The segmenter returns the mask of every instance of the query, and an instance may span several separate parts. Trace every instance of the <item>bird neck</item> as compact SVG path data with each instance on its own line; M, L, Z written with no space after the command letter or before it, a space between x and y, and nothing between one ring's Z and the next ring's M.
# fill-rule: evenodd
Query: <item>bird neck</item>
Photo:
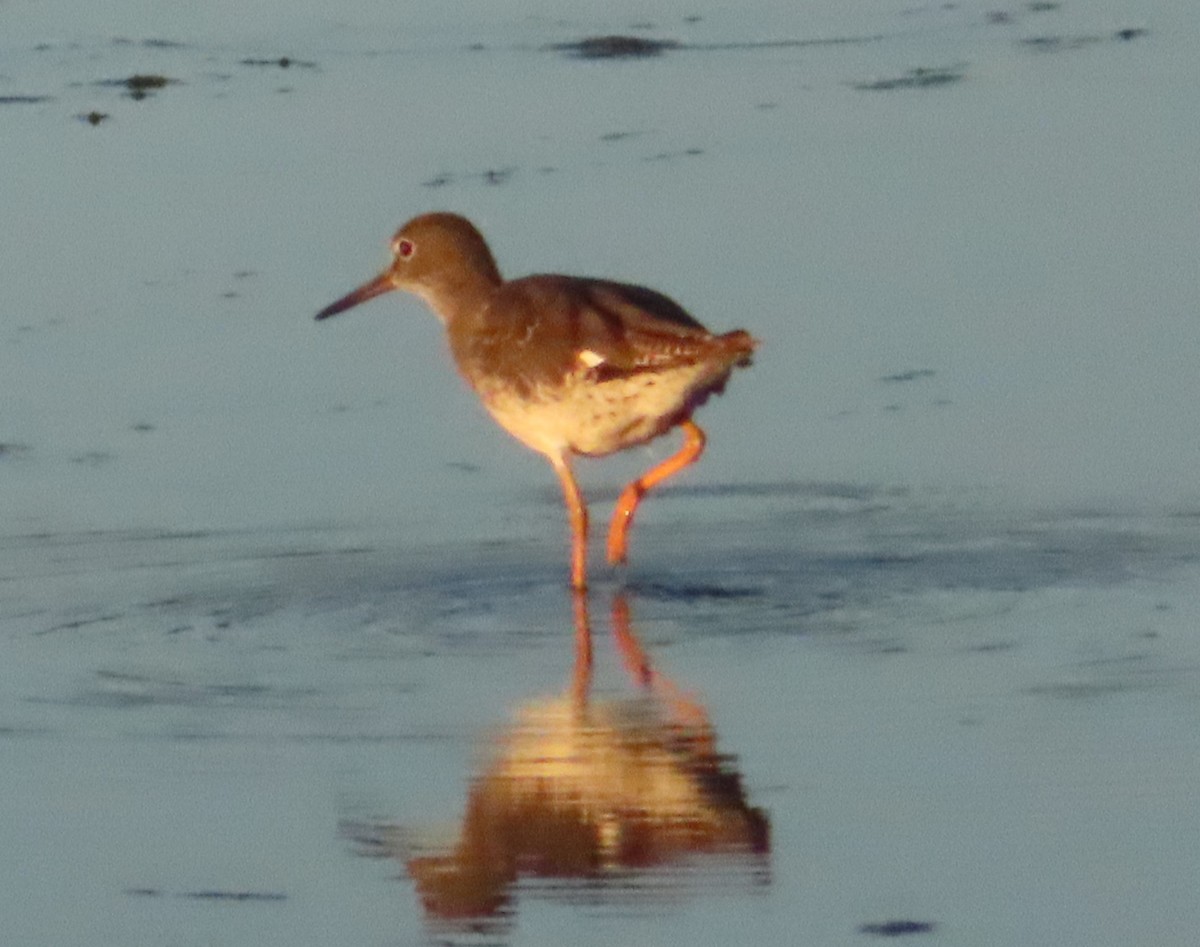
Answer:
M443 324L448 326L468 322L475 315L485 308L499 286L501 281L493 282L482 280L464 280L460 276L421 287L419 293Z
M485 245L470 249L456 265L443 268L433 277L425 280L420 293L442 322L448 325L465 320L484 309L502 283L503 279L493 258Z

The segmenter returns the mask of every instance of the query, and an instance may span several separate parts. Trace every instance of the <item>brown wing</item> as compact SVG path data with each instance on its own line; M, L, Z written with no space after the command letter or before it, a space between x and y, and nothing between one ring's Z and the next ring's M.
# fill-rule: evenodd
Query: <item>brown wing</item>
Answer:
M572 298L578 332L576 342L578 352L586 352L605 373L635 372L648 369L667 368L715 357L724 352L742 348L747 356L754 346L745 332L736 344L727 336L715 336L676 302L663 294L641 286L598 280L569 279L562 289Z
M715 336L670 298L644 287L601 281L588 281L584 289L588 304L586 320L598 320L613 327L611 346L594 348L595 354L603 358L594 367L600 378L707 362L726 370L730 365L748 364L756 342L742 330Z
M755 344L749 334L739 331L716 337L669 297L646 288L613 282L552 275L534 275L503 284L487 313L487 352L477 353L505 375L554 381L584 368L604 377L672 367L710 359L735 364L747 362Z

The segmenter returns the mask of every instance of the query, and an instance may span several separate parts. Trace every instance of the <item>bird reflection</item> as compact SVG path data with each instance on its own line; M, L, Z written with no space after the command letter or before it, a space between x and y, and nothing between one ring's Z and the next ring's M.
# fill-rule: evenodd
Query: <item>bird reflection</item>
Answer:
M584 897L591 903L701 884L761 884L769 880L769 821L764 811L750 805L732 758L717 752L716 734L701 703L680 691L652 666L632 630L628 602L619 594L613 600L611 615L615 647L640 693L631 699L592 699L592 636L585 593L574 594L575 663L566 694L530 701L497 737L471 786L457 842L446 851L407 857L407 868L429 919L479 924L512 915L516 884L569 898Z

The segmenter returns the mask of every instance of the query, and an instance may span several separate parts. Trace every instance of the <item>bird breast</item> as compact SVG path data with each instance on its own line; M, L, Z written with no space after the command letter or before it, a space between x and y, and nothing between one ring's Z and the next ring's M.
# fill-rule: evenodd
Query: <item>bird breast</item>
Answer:
M605 379L597 378L597 369L581 365L579 370L556 384L537 384L522 388L482 380L475 386L489 412L500 425L528 447L553 458L569 452L586 455L602 456L652 440L687 418L712 393L720 390L731 369L726 368L714 376L710 367L689 365L666 370L638 372Z

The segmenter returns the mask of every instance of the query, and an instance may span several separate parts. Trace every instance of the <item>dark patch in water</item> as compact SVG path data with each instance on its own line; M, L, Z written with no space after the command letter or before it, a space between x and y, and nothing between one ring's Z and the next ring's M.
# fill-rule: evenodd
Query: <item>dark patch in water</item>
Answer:
M656 491L656 495L705 496L728 497L792 497L854 501L869 504L867 509L872 511L888 509L892 501L909 496L907 489L900 487L883 488L846 482L810 481L769 482L728 484L719 483L667 486Z
M77 619L61 623L35 632L37 636L62 631L76 631L92 625L110 623L121 619L125 617L124 613L114 612L86 618Z
M173 84L180 84L180 80L170 78L160 74L146 74L138 73L123 79L101 80L96 84L103 86L116 87L124 87L129 97L139 101L146 98L151 94Z
M490 185L499 185L505 183L511 176L515 169L509 168L505 169L489 169L482 174L482 178L484 182Z
M651 161L675 160L681 158L696 157L704 154L703 149L693 147L679 151L671 152L662 152L648 157L644 160Z
M910 382L921 379L934 377L936 373L933 369L912 369L888 375L882 376L879 380L884 383L903 383Z
M425 181L421 182L424 187L435 188L447 186L456 183L459 178L477 179L488 185L498 186L508 182L518 169L514 167L506 168L490 168L480 172L467 173L458 175L448 172L442 172Z
M727 51L754 51L829 46L858 45L877 42L886 37L879 35L835 37L814 39L792 39L692 44L685 44L675 40L663 40L624 35L608 35L549 45L543 48L564 53L575 59L624 59L657 57L666 51L688 50L704 52Z
M1115 32L1114 37L1115 40L1127 42L1146 35L1147 30L1143 28L1123 28Z
M114 460L116 455L108 451L94 450L75 455L70 458L71 462L77 464L94 468L102 466Z
M901 76L857 83L853 84L853 88L865 91L888 91L930 88L956 83L965 79L965 68L960 66L951 67L919 67L908 72Z
M358 856L368 858L381 858L390 857L396 849L397 841L393 836L397 834L396 828L385 823L350 820L342 820L338 826L338 835L354 845Z
M279 892L271 892L224 890L203 890L192 892L185 892L182 897L198 900L211 900L245 902L250 901L282 901L287 899L286 894Z
M53 97L42 95L6 95L0 97L0 105L36 104L53 101Z
M46 727L19 727L6 725L0 727L0 737L4 738L27 737L32 737L43 736L50 732Z
M109 114L94 110L78 116L81 121L84 121L93 126L98 125L109 118Z
M287 900L287 895L281 892L212 889L180 893L173 896L190 899L201 900L246 902L275 902ZM150 887L125 888L124 893L132 897L163 897L168 895L161 889Z
M565 53L575 58L590 59L646 58L661 55L664 51L680 48L678 41L653 39L624 35L608 35L586 38L573 42L554 44L548 48Z
M688 583L678 584L655 582L647 583L631 583L630 591L642 598L663 601L727 600L732 601L752 599L760 596L764 591L760 588L741 586L724 586L713 584Z
M1096 34L1081 34L1072 36L1048 35L1031 37L1020 40L1020 45L1038 53L1050 53L1076 50L1109 42L1128 42L1146 35L1148 31L1143 28L1129 27L1120 29L1108 35Z
M1047 35L1026 38L1021 40L1019 44L1036 52L1056 52L1069 49L1077 49L1100 41L1100 37L1094 36L1082 36L1068 37Z
M154 90L164 88L169 84L176 81L159 74L134 74L122 82L131 92Z
M139 41L121 37L112 39L113 45L129 46L138 45L146 48L157 49L182 49L187 48L187 44L182 42L158 38L150 38Z
M273 688L266 685L247 683L194 682L176 678L158 677L120 671L100 669L95 672L96 685L64 701L69 705L121 710L149 707L233 707L261 709L282 707L310 699L314 692L306 688ZM175 627L168 630L166 634L177 634L186 629Z
M1132 689L1127 683L1116 680L1102 680L1083 682L1065 682L1034 685L1025 689L1025 693L1035 696L1044 696L1068 700L1086 700L1126 692Z
M931 922L906 920L892 920L884 922L862 924L858 929L859 933L885 937L894 937L930 933L934 930L936 925Z
M632 131L615 131L607 133L601 135L599 140L603 142L614 142L623 140L640 135L640 132Z
M690 44L679 48L700 51L752 51L776 49L789 49L817 47L864 45L882 41L888 37L881 34L853 36L812 39L793 39L701 44Z
M1018 647L1015 642L1001 641L994 641L990 642L984 642L977 645L969 646L966 650L970 652L984 654L1001 653L1011 651Z
M316 63L311 61L297 60L287 56L282 56L274 59L256 58L247 58L240 61L243 66L274 67L285 69L294 67L311 69L316 67Z

